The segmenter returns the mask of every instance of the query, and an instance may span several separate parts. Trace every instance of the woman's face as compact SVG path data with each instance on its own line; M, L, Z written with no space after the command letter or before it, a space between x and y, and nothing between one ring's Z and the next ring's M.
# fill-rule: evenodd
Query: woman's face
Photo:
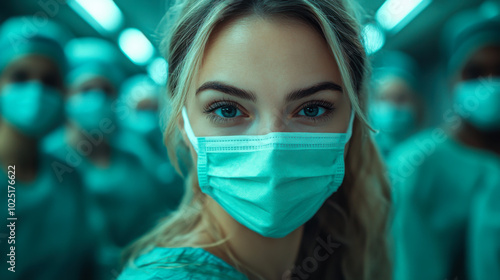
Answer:
M267 20L255 17L248 17L242 19L226 23L216 29L208 42L198 74L193 83L186 101L188 116L195 136L254 135L261 135L273 132L300 132L343 133L347 131L351 109L348 95L342 91L343 86L341 76L336 62L327 44L316 30L298 21L286 20ZM207 197L208 207L225 230L241 237L245 234L258 235L237 222L212 199ZM185 133L182 117L179 124L185 143L190 143ZM195 150L191 149L193 161L197 167L197 156ZM295 231L300 232L301 227Z
M206 48L201 66L186 102L187 111L195 136L250 135L261 135L273 132L317 132L342 133L347 131L350 114L350 102L347 94L343 92L343 85L338 66L326 42L316 30L302 22L291 20L272 20L253 17L248 17L220 25L212 34ZM183 132L182 119L180 126Z

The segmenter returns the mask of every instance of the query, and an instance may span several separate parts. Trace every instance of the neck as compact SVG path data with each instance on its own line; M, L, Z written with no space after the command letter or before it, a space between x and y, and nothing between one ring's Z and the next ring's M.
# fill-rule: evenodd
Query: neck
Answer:
M25 136L27 135L22 134L8 123L2 122L0 126L0 160L3 169L7 172L8 166L17 165L16 179L27 182L34 180L38 170L38 142L36 139Z
M486 132L480 131L468 124L463 122L462 124L453 134L454 137L465 145L475 148L489 151L494 153L500 156L500 131L492 132Z
M299 252L303 231L303 226L299 228L283 238L267 238L256 233L240 224L233 219L212 199L208 197L207 208L214 219L217 219L223 232L223 236L231 236L226 243L227 247L237 260L243 264L247 270L243 271L251 275L257 274L265 279L282 279L286 272L292 270ZM233 264L231 260L220 246L207 249L227 262ZM259 278L251 277L250 279L261 279Z

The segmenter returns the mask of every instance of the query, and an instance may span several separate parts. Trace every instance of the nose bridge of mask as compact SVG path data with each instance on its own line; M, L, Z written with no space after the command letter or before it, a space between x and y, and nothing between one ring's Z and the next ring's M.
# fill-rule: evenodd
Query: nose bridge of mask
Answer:
M42 93L45 86L39 81L37 80L33 81L30 81L26 83L27 85L28 86L33 88L33 92L36 92L39 96Z
M494 130L500 128L500 115L497 108L500 103L500 78L491 78L483 80L479 79L460 82L454 89L454 101L457 108L457 113L463 118L469 121L473 125L482 130Z
M388 133L400 133L404 134L409 133L413 130L416 123L416 113L412 106L408 105L397 105L390 102L384 101L379 101L373 104L370 108L370 119L375 129L379 130L379 132Z
M19 83L7 84L4 89L9 94L8 98L19 99L18 103L24 104L23 108L17 108L25 111L30 109L32 114L38 113L33 110L33 105L42 105L40 104L44 99L44 97L51 97L52 92L45 86L41 82L37 81L28 81L30 82ZM26 94L18 94L18 91L22 91Z
M79 95L74 95L74 98L80 102L87 102L84 104L80 104L78 105L83 105L82 108L87 108L87 110L97 109L102 107L107 102L108 98L105 92L101 90L90 90L88 91L79 93Z
M19 130L28 135L33 136L39 136L43 134L59 124L62 119L62 95L57 89L44 85L38 81L28 81L30 82L14 83L6 85L2 90L2 116Z
M12 122L11 118L12 108L12 104L20 104L16 110L15 116L20 119L31 119L36 113L32 107L39 102L38 97L31 91L18 93L19 89L21 88L21 84L11 83L12 84L7 84L2 88L1 99L2 99L0 112L4 118L5 118L10 122ZM29 84L25 83L23 85L25 89Z
M188 117L187 112L185 107L183 107L182 110L182 115L184 122L184 127L186 134L194 148L197 153L198 151L198 140L194 133ZM344 133L337 133L340 134L344 134L346 135L345 140L345 142L349 141L352 134L354 118L355 118L355 114L354 109L351 109L351 111L349 123L347 131Z

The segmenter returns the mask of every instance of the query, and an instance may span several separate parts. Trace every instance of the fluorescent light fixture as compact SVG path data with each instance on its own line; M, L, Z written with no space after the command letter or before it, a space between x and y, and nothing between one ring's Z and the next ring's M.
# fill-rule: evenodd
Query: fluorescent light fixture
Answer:
M70 0L68 3L73 10L77 13L95 29L104 36L112 34L118 31L121 27L124 21L122 12L116 4L111 0Z
M164 85L166 83L167 79L167 64L166 60L160 57L159 57L155 59L147 66L147 71L149 75L156 83L160 85Z
M380 25L382 27L386 30L392 32L390 33L395 33L402 29L405 26L423 10L430 4L432 0L386 0L376 13L375 18Z
M362 35L366 51L368 55L374 54L378 51L384 46L385 42L385 35L384 33L377 25L373 24L368 24L363 27L362 31Z
M496 16L500 15L500 3L491 1L486 1L482 3L479 8L479 11L488 18L492 18Z
M152 58L154 54L155 50L151 43L141 31L135 28L130 28L123 30L118 39L119 46L125 55L134 63L138 65L144 65L149 62Z

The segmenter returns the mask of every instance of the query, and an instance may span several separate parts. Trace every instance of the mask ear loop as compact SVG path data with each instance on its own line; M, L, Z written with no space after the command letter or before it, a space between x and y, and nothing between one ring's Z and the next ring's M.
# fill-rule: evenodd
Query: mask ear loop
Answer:
M187 135L196 152L198 153L198 141L194 133L190 124L186 109L185 105L182 109L182 115L184 122L184 128Z

